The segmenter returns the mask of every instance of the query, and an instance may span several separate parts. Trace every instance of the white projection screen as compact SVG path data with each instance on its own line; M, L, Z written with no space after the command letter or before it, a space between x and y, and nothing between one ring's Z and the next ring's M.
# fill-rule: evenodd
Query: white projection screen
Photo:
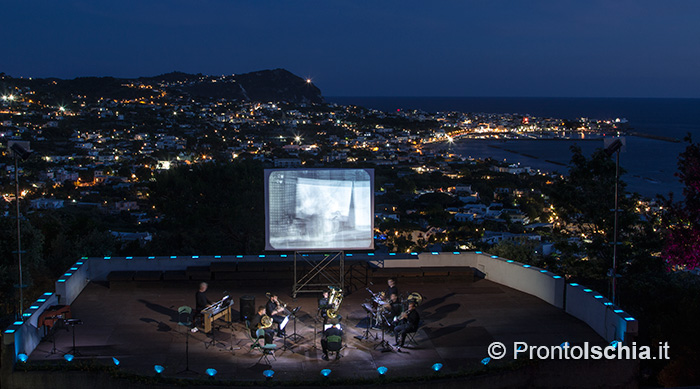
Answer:
M265 169L266 230L266 250L281 251L348 250L366 250L374 248L373 229L374 225L374 169Z

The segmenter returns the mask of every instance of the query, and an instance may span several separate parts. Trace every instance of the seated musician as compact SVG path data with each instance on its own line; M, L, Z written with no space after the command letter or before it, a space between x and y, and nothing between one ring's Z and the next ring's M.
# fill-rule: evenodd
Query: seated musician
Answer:
M193 318L192 322L193 327L191 330L193 333L198 331L196 324L197 319L203 319L202 310L208 307L213 303L207 298L206 293L209 285L205 282L201 282L198 290L195 295L195 309L193 313Z
M322 294L322 298L318 300L318 306L319 314L323 320L323 322L324 326L327 322L328 317L327 316L327 311L330 307L328 303L329 301L329 294L328 290L324 290Z
M338 352L342 347L342 340L343 332L337 318L330 319L331 324L328 328L324 330L323 335L321 341L322 350L323 354L322 359L328 361L329 359L328 355L328 351L336 351L336 359L340 359L340 355Z
M252 337L255 338L257 337L257 329L262 328L262 317L266 315L266 310L265 306L259 306L256 313L251 320L249 328ZM273 343L274 329L267 327L269 328L264 328L265 332L265 344L269 344Z
M398 298L397 294L392 294L390 299L388 303L384 306L385 310L385 315L386 321L389 325L391 331L396 324L397 324L398 318L401 314L403 310L403 306Z
M394 346L403 347L407 333L416 332L418 328L420 320L420 316L416 310L416 305L414 301L409 301L408 306L408 310L402 313L400 317L400 321L398 325L394 329L396 344L395 342Z
M277 335L281 337L285 335L284 329L280 328L282 322L284 321L285 317L281 315L284 312L285 308L282 304L279 303L278 296L275 294L269 294L269 300L265 307L267 316L272 317L273 322L277 324L278 330Z

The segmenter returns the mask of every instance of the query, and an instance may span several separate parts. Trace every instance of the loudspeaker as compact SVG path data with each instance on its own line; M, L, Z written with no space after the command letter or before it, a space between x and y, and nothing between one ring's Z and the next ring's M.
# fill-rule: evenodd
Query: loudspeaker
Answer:
M243 321L247 320L251 320L255 314L255 297L253 296L246 295L240 297L240 320Z

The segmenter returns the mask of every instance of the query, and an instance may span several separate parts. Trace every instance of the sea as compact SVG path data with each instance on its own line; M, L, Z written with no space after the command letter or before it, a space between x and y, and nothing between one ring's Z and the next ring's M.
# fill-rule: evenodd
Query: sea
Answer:
M512 97L326 97L328 102L346 105L354 105L386 111L418 109L430 113L452 111L471 113L505 113L574 120L583 117L591 119L627 119L630 131L653 136L625 136L625 147L620 155L620 166L625 172L621 177L628 192L635 192L651 200L659 194L667 198L672 192L675 200L682 199L683 186L675 175L678 170L678 158L688 144L682 140L689 134L695 142L700 141L700 99L640 98L566 98ZM588 157L596 149L604 147L602 139L590 140L479 140L463 139L455 142L449 151L467 157L497 159L543 171L567 174L571 155L570 147L577 144ZM655 139L653 137L671 138L678 141Z

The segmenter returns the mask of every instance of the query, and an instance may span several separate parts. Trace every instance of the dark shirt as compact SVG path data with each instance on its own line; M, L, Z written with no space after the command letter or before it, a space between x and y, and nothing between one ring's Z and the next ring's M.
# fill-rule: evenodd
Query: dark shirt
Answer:
M344 332L340 329L336 328L335 326L330 327L324 331L323 335L325 339L326 339L331 336L337 336L342 337L343 333Z
M256 337L256 332L261 322L262 316L262 315L256 313L253 317L250 322L250 328L251 336Z
M318 306L319 309L328 309L328 298L324 298L326 297L319 299Z
M391 287L388 287L386 291L385 292L385 299L390 299L392 294L394 294L398 296L398 288L395 286Z
M195 311L198 313L212 303L207 297L205 292L197 291L195 297L196 304L195 307Z
M407 316L407 321L410 326L414 328L418 328L420 320L420 317L416 309L412 309L414 310L410 310Z
M390 313L391 317L395 317L400 315L403 310L403 307L401 303L397 301L398 302L394 302L390 303Z
M273 312L277 309L277 304L276 304L271 300L269 300L266 305L266 315L271 317L273 316Z

